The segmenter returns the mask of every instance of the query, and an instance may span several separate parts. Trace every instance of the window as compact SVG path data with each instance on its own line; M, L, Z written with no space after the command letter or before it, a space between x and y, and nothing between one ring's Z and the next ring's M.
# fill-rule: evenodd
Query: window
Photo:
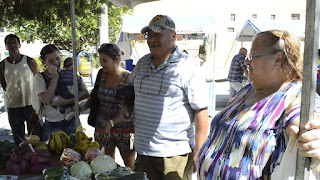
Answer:
M291 20L300 20L300 14L291 14Z
M0 32L5 32L5 27L0 27Z
M230 17L230 21L235 21L235 14L231 14Z
M234 32L234 28L232 27L228 27L227 30L227 32Z
M275 15L271 15L271 19L275 19Z
M257 14L252 14L252 18L257 19Z

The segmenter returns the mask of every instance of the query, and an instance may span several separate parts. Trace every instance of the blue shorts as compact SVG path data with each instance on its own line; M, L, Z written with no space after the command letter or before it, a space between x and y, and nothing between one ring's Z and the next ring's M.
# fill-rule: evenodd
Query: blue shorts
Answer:
M42 131L42 135L41 140L43 141L47 141L49 138L50 133L61 130L65 132L69 135L71 134L75 134L76 132L77 127L80 125L80 121L79 123L76 123L75 118L72 119L68 121L67 120L63 120L58 122L53 122L45 121L43 127Z

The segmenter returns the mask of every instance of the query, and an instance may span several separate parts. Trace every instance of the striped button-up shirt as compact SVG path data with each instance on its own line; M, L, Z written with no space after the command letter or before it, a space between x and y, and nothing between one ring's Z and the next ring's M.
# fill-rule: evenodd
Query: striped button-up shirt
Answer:
M151 54L146 55L140 59L129 77L128 84L134 85L135 93L135 104L134 108L135 116L135 133L136 143L135 149L138 154L159 157L168 157L185 154L191 152L194 147L194 116L195 110L208 107L208 88L198 60L189 57L180 50L177 47L173 54L166 62L155 68Z

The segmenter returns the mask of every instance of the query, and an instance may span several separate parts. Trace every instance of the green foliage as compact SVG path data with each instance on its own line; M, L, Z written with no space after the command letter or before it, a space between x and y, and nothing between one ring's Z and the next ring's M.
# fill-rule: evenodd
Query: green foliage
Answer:
M8 1L0 0L0 8L2 9L0 12L0 27L4 26L18 35L23 41L32 42L37 39L41 40L45 43L53 43L60 49L68 50L72 52L72 37L70 11L70 0L22 0ZM121 29L122 15L133 11L126 7L122 8L116 7L107 0L75 0L75 13L77 53L84 50L86 51L91 47L97 47L99 43L99 35L100 15L102 11L102 4L107 3L108 7L109 23L109 38L111 42L116 42Z
M120 32L122 27L122 16L125 14L132 14L133 12L133 10L131 10L126 6L122 8L118 7L114 5L110 2L108 2L107 5L108 5L108 9L109 25L108 24L109 32L109 41L113 43L115 43L118 41Z
M39 71L42 72L46 69L42 62L41 61L39 57L33 57L33 60L34 58L37 63Z

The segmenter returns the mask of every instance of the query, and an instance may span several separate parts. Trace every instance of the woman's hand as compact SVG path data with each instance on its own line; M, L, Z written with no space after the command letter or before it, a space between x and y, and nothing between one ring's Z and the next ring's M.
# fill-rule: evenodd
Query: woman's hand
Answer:
M132 121L134 117L133 113L130 115L128 111L127 106L125 104L121 104L120 106L119 104L120 109L119 113L116 117L112 119L115 125L116 124L123 122L127 122Z
M320 168L320 117L318 113L314 113L316 115L314 120L307 123L305 127L308 131L304 133L303 133L298 137L299 130L298 126L293 125L290 127L291 133L291 138L294 143L297 139L298 141L296 145L299 150L299 153L307 157L312 157L310 167L313 170L319 170Z
M58 79L58 68L54 65L49 65L48 68L48 72L52 78L53 79Z
M134 114L129 115L127 108L127 106L125 105L120 105L120 110L118 115L114 118L112 120L113 126L109 120L105 125L105 128L104 129L105 133L109 133L111 128L115 125L122 122L126 122L133 121L134 117Z

